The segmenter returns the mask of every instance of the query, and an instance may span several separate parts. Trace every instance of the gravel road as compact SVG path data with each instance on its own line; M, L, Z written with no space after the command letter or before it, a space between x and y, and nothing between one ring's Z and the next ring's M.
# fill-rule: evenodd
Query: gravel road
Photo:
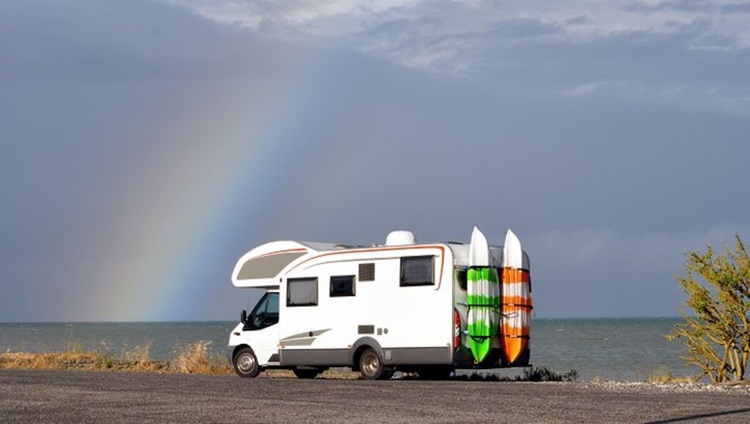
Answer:
M516 422L551 423L672 423L691 422L750 423L750 388L686 387L620 383L535 383L446 381L438 382L395 380L387 381L274 379L270 378L244 379L233 376L214 376L135 373L9 370L0 370L0 423L50 422L65 423L94 422L261 422L265 423L314 422L448 423L475 422L509 423Z

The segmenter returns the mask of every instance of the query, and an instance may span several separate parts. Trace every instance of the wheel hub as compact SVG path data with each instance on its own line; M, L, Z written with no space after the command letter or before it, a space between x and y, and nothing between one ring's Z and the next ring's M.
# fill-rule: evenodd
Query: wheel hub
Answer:
M374 355L369 355L365 358L364 365L364 369L367 374L372 375L378 371L379 367L379 359Z
M254 368L255 364L254 358L250 355L244 354L239 357L237 361L237 365L240 370L244 372L250 372Z

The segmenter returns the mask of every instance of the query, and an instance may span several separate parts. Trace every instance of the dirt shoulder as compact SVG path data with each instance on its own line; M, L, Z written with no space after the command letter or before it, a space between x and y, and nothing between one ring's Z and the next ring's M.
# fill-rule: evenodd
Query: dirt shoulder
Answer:
M750 422L750 391L747 387L657 386L641 383L550 383L449 381L435 382L394 380L382 381L277 378L245 379L233 376L187 375L150 373L14 370L0 370L0 419L3 423L38 422L226 422L233 420L248 422L384 422L425 423L486 422L587 423L680 422L698 419L702 422L731 423Z

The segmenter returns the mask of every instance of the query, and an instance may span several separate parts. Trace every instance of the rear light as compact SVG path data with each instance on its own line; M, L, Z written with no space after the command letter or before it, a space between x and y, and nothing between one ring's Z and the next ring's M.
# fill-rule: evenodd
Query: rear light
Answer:
M458 312L455 308L454 311L454 348L459 348L461 343L461 324L460 317Z

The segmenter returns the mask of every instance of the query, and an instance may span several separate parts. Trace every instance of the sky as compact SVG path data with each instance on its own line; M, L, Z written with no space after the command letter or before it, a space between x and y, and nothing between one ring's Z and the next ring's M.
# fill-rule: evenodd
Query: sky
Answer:
M234 289L229 277L239 256L261 243L284 239L369 245L383 242L391 230L412 230L420 242L468 241L475 225L496 245L509 227L518 235L531 259L536 318L678 316L684 297L674 277L683 273L686 252L732 242L736 233L750 242L750 139L750 3L738 1L662 0L589 2L370 0L263 1L223 0L2 0L0 12L0 322L233 320L260 296L257 290Z

